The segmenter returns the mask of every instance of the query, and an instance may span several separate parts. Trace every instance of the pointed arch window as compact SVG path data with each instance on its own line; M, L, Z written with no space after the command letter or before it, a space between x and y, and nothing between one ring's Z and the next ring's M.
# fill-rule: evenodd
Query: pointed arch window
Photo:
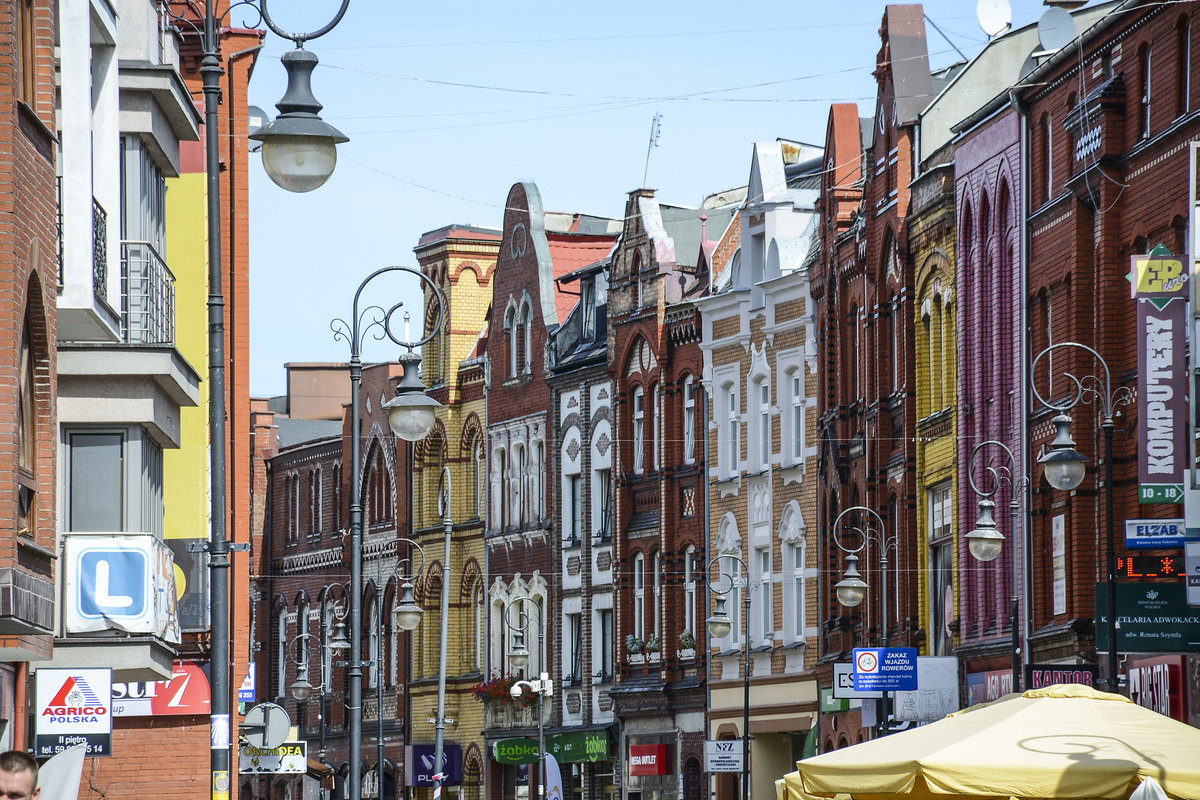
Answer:
M638 386L634 388L632 399L633 457L633 472L640 475L644 470L644 434L645 430L644 407L644 393L642 387Z
M37 487L36 472L36 403L34 369L34 360L27 319L22 330L20 350L18 401L19 406L18 425L18 457L17 461L18 507L18 533L34 537L36 530L36 491Z

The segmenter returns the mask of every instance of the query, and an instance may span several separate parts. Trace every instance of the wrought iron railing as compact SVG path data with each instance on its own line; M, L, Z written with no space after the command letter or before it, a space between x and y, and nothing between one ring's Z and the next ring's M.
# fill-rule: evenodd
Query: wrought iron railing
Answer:
M108 214L93 196L92 210L93 278L93 291L99 298L107 298L108 263L107 242L107 224Z
M122 241L122 291L121 324L123 341L128 344L170 344L174 342L175 278L153 245L143 241Z

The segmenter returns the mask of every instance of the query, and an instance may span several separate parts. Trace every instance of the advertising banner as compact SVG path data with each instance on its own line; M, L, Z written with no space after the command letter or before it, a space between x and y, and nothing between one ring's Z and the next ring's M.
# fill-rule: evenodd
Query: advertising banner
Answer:
M896 691L893 702L893 716L896 720L923 722L936 721L959 709L958 659L952 656L934 657L923 656L917 658L918 689L910 691Z
M78 744L87 744L86 756L110 756L112 724L112 670L107 668L95 669L64 669L42 668L36 671L36 730L34 755L39 758L49 757Z
M407 745L405 764L407 786L434 786L433 776L438 772L435 768L435 745L431 744ZM459 786L462 778L462 751L459 744L447 742L443 746L443 759L442 770L447 776L442 786Z
M1187 722L1187 702L1185 657L1181 655L1171 655L1151 658L1129 659L1126 670L1128 695L1133 702L1181 722Z
M539 755L538 742L528 738L507 738L496 741L493 745L493 759L497 762L503 764L527 764L536 763Z
M1184 519L1127 519L1126 524L1125 544L1127 549L1167 549L1182 548L1186 537L1185 523Z
M169 643L178 644L181 640L181 631L178 619L174 561L170 549L153 534L94 534L73 532L65 536L65 622L68 633L92 633L110 630L152 634Z
M667 749L667 744L650 744L644 745L630 744L629 749L630 768L628 773L632 776L645 776L670 774Z
M1095 665L1069 664L1031 664L1025 666L1025 688L1030 689L1037 689L1056 684L1067 683L1074 683L1090 686L1096 686L1098 681L1098 669Z
M591 731L568 732L547 737L546 742L547 752L552 755L561 763L589 761L611 761L608 730L593 730Z
M1134 256L1131 261L1132 287L1137 306L1138 375L1137 393L1140 415L1138 428L1139 480L1138 500L1142 504L1183 502L1184 471L1187 463L1188 382L1187 345L1187 277L1182 261L1160 246L1149 255Z
M290 774L306 774L307 768L306 741L284 742L278 747L269 749L257 748L247 744L241 745L239 749L239 771L243 774L283 773Z
M113 683L113 717L169 716L174 715L209 715L211 707L211 692L207 671L207 663L174 662L172 678L166 681L123 683Z
M1118 634L1117 649L1121 652L1148 652L1167 653L1200 652L1200 610L1187 606L1185 585L1178 583L1139 582L1118 582L1116 588ZM1098 650L1108 651L1107 583L1096 584L1096 641Z

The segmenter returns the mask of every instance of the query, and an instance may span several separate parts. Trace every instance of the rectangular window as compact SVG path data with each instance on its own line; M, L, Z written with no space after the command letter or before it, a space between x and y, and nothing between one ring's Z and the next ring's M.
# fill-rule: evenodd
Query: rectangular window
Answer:
M953 527L952 484L947 481L928 490L927 497L929 505L930 577L930 655L952 655L952 636L948 627L954 613L953 581Z
M653 585L652 612L653 616L652 625L653 636L661 641L662 595L662 575L660 554L656 552L653 558Z
M697 588L693 560L695 556L695 550L689 547L685 554L684 573L684 614L683 631L696 635L696 610Z
M34 12L32 0L17 0L17 33L16 42L19 79L17 88L19 101L33 107L36 93L36 58Z
M770 395L769 386L765 380L758 385L759 395L759 422L758 426L759 450L759 466L766 470L769 466L771 450Z
M800 543L793 543L791 547L792 585L792 621L791 632L793 641L803 639L806 616L804 545Z
M695 459L695 407L694 380L691 375L685 379L684 388L684 408L683 431L684 459L685 463L693 463Z
M761 548L757 550L758 583L759 581L757 603L758 607L757 624L760 641L766 641L772 632L772 576L770 548Z
M652 421L654 432L653 462L650 466L650 470L658 470L662 468L662 450L664 422L661 385L655 384L653 391L653 417Z
M805 424L804 413L805 409L801 368L797 368L790 375L791 392L790 397L791 427L791 456L794 463L799 463L803 459Z
M638 474L644 472L644 395L641 386L634 389L632 401L633 407L632 411L633 417L633 471Z
M738 402L736 387L728 386L725 392L725 404L727 415L725 426L726 433L725 440L725 472L728 477L736 474L738 467L738 460L740 452Z
M644 641L645 637L645 568L644 557L640 554L634 558L633 567L633 634L636 638Z
M608 684L612 682L614 673L614 645L613 612L611 608L597 609L598 670L597 675L601 684Z
M1140 69L1142 82L1141 109L1141 138L1146 138L1150 136L1151 128L1152 89L1151 72L1152 61L1150 48L1146 47L1141 54Z
M567 650L567 658L564 664L564 684L569 685L578 685L582 678L582 615L578 613L567 613L566 618Z
M596 538L598 543L610 542L612 538L612 524L611 501L612 492L611 479L611 469L602 469L594 471L594 478L593 497L597 499L594 510L598 515L596 522Z
M582 313L581 328L581 341L591 341L595 336L595 322L596 314L595 301L596 297L594 280L583 280L581 284L581 293L580 304Z
M124 530L124 450L125 436L120 433L93 433L73 432L68 435L69 463L68 467L69 497L69 531L101 531L116 532Z
M582 481L580 475L571 475L566 478L568 483L567 492L566 512L567 518L565 528L564 544L570 546L579 544L581 540L582 528L582 495L581 491Z

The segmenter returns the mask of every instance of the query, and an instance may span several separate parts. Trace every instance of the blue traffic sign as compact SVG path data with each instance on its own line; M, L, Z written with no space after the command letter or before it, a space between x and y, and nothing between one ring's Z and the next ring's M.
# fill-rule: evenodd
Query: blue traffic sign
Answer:
M78 599L78 611L83 618L136 619L146 613L149 600L148 584L150 573L147 553L137 549L94 548L85 550L78 555L78 572L80 584Z
M917 650L913 648L855 648L853 652L853 681L855 691L914 691L918 690L917 665Z

